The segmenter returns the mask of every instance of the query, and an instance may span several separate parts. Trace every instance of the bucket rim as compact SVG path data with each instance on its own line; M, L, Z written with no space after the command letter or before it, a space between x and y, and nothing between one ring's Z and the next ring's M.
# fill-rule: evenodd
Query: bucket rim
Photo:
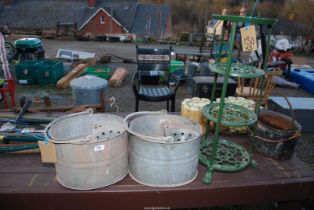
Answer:
M152 142L160 144L166 144L170 145L177 144L182 144L190 142L195 141L201 137L202 133L201 127L198 123L186 118L184 119L190 122L195 126L197 127L198 132L191 131L196 136L186 141L174 141L173 137L171 136L152 136L142 135L137 132L133 131L134 130L129 127L128 119L133 116L140 115L144 115L143 117L151 115L151 116L155 115L162 116L167 116L182 117L183 119L183 116L175 115L168 115L163 109L162 111L154 112L138 112L127 115L124 120L125 125L125 129L129 132L129 134L134 136L140 139L145 141ZM134 118L130 123L134 120L138 118Z
M48 137L48 141L55 144L71 144L75 145L90 144L94 144L101 143L106 141L110 141L126 133L126 130L123 130L125 131L119 133L119 134L112 137L108 139L96 140L95 140L94 136L90 135L83 138L71 139L66 140L66 139L59 140L53 139L49 136Z
M290 133L297 132L301 132L302 128L301 124L295 120L294 121L294 125L296 130L289 130L287 131L274 128L273 128L269 126L264 123L263 123L258 120L257 123L260 124L265 127L274 131L279 132L287 132L285 133L292 132ZM269 110L261 110L259 115L260 115L264 114L269 113L281 116L281 117L286 118L286 119L291 121L292 119L292 118L284 114L277 112Z
M88 110L82 112L66 115L56 119L49 123L45 128L44 133L45 139L49 139L47 140L55 144L90 144L99 143L111 140L120 136L124 134L127 130L124 128L123 123L123 119L122 117L110 114L97 113L93 113L93 109L86 109ZM88 115L92 116L98 115L114 117L115 118L120 119L122 124L121 129L122 131L116 135L108 139L96 140L95 136L91 135L87 135L82 138L82 137L74 139L57 139L51 135L49 131L50 131L52 125L65 119L75 117L81 115Z
M266 125L258 120L257 123L257 127L258 125L258 124L264 127L265 128L272 130L273 132L282 133L289 133L293 134L289 137L284 139L271 139L265 138L259 135L252 135L254 134L251 128L249 127L248 126L248 130L250 134L250 137L256 139L266 142L271 143L278 143L285 142L293 140L296 141L301 135L302 127L295 119L294 121L294 125L296 129L296 130L293 131L293 130L286 131L273 128L267 125ZM260 115L262 114L269 113L281 116L282 117L288 119L286 120L291 120L292 118L288 116L281 113L270 110L261 110Z
M158 137L160 136L151 136L151 137L139 135L131 134L130 132L130 135L136 137L140 140L141 140L153 143L164 144L170 145L177 144L183 144L188 143L193 141L197 141L201 136L201 135L194 137L196 138L191 138L190 140L184 141L163 141L150 139L150 138L155 137L159 138ZM172 138L171 136L167 136L167 137L171 137Z

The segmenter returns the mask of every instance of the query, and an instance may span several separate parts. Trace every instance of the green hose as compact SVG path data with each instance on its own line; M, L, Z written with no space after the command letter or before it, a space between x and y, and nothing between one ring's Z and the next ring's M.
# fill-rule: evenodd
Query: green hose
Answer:
M13 146L4 147L0 147L0 153L12 152L24 150L34 149L38 148L38 145L36 144L29 144L29 145Z
M6 141L29 141L31 142L44 141L44 137L35 136L31 135L15 136L1 136L0 134L0 142L1 140L5 142Z

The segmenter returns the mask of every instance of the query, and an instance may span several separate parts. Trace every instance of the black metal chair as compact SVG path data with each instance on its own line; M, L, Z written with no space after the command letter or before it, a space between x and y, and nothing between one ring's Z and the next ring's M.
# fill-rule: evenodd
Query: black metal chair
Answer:
M169 101L171 101L171 112L175 112L175 99L176 91L179 85L179 79L174 75L170 73L171 47L167 49L140 48L136 45L137 59L137 71L133 78L133 85L132 85L136 100L135 111L138 111L139 107L139 101L141 100L151 102L160 102L167 101L167 109L169 112ZM171 89L169 85L170 78L175 82L175 86Z

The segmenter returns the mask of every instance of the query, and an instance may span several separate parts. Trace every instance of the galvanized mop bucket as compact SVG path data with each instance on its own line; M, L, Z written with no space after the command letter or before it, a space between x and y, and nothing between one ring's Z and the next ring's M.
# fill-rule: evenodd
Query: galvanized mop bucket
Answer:
M135 181L149 186L164 187L172 187L184 185L190 183L196 178L199 155L201 128L199 124L180 116L172 115L168 115L163 112L139 112L128 115L125 119L125 126L130 134L129 151L129 174ZM129 119L136 116L135 118L129 123Z
M68 188L80 190L86 190L98 188L110 185L115 183L122 179L127 175L128 171L127 147L128 135L124 128L123 118L117 116L106 114L93 114L91 108L87 111L68 115L55 120L45 127L45 134L48 139L56 145L56 150L57 158L56 169L57 179L60 184Z

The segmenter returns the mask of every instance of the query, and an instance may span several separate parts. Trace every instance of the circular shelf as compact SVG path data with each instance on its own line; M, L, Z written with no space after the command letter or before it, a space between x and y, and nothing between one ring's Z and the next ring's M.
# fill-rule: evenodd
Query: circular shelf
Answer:
M265 75L265 72L261 69L257 68L253 66L246 65L244 64L232 63L231 66L230 73L229 71L229 76L247 78L253 78L260 77ZM210 70L216 73L224 75L227 69L227 63L216 63L212 64L209 64L209 66Z
M224 105L223 112L221 122L222 125L232 127L241 127L248 126L256 122L257 120L257 114L244 107L238 105L227 103ZM209 120L213 122L217 123L218 119L217 120L220 104L221 103L215 103L211 104L205 105L202 111L203 115Z
M230 141L224 140L219 140L218 146L217 149L216 156L214 159L214 163L212 167L214 170L225 172L233 172L240 171L244 169L251 163L251 159L249 153L241 146L237 144ZM211 142L207 145L202 147L201 150L200 158L200 162L208 167L211 167L210 164L211 155L212 149L212 142Z

